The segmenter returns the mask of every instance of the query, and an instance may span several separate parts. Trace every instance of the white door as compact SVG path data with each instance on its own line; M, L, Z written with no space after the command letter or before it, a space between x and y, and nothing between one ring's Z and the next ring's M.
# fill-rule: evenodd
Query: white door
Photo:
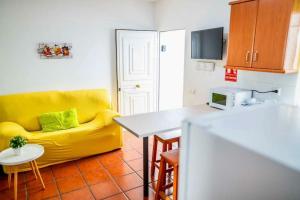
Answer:
M158 55L158 33L154 31L142 31L120 30L116 30L117 46L117 57L118 91L118 106L119 112L123 115L131 115L149 112L157 111L158 107Z
M172 31L160 32L160 75L159 98L159 111L164 110L180 108L183 106L183 96L184 74L184 70L185 48L185 30L176 30Z

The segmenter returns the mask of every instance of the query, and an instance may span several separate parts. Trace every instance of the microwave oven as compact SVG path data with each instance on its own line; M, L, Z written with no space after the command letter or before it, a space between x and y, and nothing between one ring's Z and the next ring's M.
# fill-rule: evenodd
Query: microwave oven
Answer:
M251 96L252 92L249 90L237 88L225 87L221 87L219 88L214 88L210 90L209 99L209 104L211 107L218 108L224 110L230 109L234 107L242 106L246 101L247 100L251 98Z

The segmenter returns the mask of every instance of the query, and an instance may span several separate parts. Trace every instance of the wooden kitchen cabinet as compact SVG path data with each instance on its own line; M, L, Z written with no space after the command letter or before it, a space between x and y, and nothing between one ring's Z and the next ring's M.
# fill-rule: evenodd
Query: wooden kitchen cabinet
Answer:
M257 11L257 1L251 1L241 4L236 4L232 5L231 11L230 30L230 38L229 49L227 57L227 61L228 65L238 66L245 67L251 67L251 54L253 47L255 31Z
M228 55L226 68L232 68L245 70L269 72L282 73L289 73L297 71L299 64L300 57L299 48L300 13L299 4L300 0L241 0L231 2L231 12L229 36L228 51Z

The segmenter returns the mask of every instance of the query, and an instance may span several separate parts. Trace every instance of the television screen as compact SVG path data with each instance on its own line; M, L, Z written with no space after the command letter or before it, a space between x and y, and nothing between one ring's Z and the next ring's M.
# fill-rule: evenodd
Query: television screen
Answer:
M223 27L211 29L196 31L192 32L191 37L192 38L191 43L191 54L192 59L205 59L222 60L223 50Z

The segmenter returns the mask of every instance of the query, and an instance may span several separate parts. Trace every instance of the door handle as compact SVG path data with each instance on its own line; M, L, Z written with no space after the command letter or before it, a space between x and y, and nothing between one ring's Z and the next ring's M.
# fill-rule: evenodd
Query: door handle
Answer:
M249 63L250 59L250 51L247 51L246 54L245 59L246 63Z
M253 62L257 62L258 60L258 55L259 57L258 51L255 51L254 54L253 58Z

